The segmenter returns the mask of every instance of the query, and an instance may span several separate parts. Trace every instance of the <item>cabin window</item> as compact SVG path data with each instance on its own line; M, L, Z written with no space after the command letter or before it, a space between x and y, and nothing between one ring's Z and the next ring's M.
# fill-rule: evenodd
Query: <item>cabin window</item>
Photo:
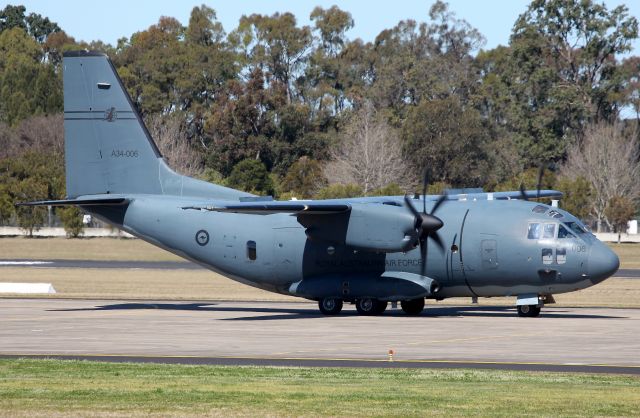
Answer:
M541 205L537 205L531 210L535 213L544 213L546 212L548 208L545 206Z
M543 248L542 251L542 260L543 264L552 264L553 262L553 250L549 248Z
M248 241L247 244L247 259L252 261L256 260L257 256L256 243L255 241Z
M541 224L539 223L529 223L528 228L528 239L539 239L541 234Z
M561 265L566 263L566 248L556 248L556 259L557 264Z
M544 225L543 238L544 239L551 239L555 238L556 223L548 223Z

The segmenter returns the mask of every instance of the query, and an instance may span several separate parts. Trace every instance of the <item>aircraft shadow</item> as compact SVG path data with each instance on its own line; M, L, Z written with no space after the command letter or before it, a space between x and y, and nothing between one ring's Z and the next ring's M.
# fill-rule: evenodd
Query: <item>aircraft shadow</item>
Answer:
M222 306L217 302L179 303L146 303L132 302L103 305L86 308L51 309L47 311L96 311L119 310L146 310L151 309L189 311L255 313L268 314L259 316L245 316L234 318L224 318L220 320L243 321L254 321L296 319L312 319L333 318L321 315L315 307L306 309L279 307L275 308L251 307L238 307ZM515 308L504 306L470 306L456 307L452 306L436 307L428 306L418 317L512 317L516 316ZM543 309L540 319L548 318L569 319L623 319L627 317L606 315L572 313L565 309L548 307ZM397 310L388 310L381 316L386 317L407 316L399 308ZM356 310L347 308L337 317L350 316L359 316Z

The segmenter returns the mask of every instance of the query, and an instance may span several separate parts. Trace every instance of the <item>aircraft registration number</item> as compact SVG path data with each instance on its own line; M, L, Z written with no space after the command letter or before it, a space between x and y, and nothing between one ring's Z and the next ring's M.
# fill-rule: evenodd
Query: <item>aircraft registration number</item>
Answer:
M138 150L113 150L111 156L111 157L118 158L122 158L120 157L127 158L138 158L139 154Z

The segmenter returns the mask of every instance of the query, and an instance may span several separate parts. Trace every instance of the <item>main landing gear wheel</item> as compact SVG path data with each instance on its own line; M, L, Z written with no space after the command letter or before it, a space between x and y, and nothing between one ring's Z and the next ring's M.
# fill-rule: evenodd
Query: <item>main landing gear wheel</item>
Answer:
M388 303L385 301L381 301L376 299L370 298L363 298L356 300L355 306L356 304L356 309L360 315L378 315L383 313L386 309Z
M412 316L419 315L423 311L425 304L424 298L415 299L406 301L401 301L401 307L404 312L409 315L414 315Z
M539 316L541 311L541 307L534 305L518 305L517 308L518 315L521 317L537 317Z
M318 305L319 303L319 309L322 314L327 315L336 315L340 313L343 307L343 303L342 299L327 297L319 300Z

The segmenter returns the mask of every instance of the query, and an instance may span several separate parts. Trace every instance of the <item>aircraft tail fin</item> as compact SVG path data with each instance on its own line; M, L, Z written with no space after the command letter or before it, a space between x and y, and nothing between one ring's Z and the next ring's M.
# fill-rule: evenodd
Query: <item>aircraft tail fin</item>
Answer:
M106 54L93 51L72 51L64 54L64 113L66 176L67 196L71 198L95 194L158 194L229 199L235 199L249 194L176 174L167 166L125 89L112 63Z

